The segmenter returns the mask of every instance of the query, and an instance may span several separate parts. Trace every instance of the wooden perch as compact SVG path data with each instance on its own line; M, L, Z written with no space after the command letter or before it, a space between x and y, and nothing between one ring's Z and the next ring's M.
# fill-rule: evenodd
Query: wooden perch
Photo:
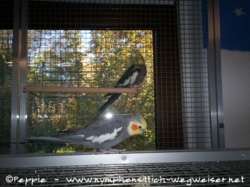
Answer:
M65 92L78 93L76 92L85 93L127 93L136 94L137 92L137 88L133 87L134 88L103 88L85 87L62 87L52 86L48 87L38 86L27 86L23 88L23 92Z

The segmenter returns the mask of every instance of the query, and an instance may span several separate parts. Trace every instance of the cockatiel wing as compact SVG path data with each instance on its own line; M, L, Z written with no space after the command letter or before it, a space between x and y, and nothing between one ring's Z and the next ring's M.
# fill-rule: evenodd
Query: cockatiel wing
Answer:
M144 64L138 64L140 65L136 65L137 71L138 73L136 77L133 77L135 78L131 80L131 82L133 86L137 86L142 83L146 75L147 71L146 65Z
M134 82L138 75L140 71L140 67L134 64L132 65L126 70L122 76L117 82L115 86L116 87L128 87Z

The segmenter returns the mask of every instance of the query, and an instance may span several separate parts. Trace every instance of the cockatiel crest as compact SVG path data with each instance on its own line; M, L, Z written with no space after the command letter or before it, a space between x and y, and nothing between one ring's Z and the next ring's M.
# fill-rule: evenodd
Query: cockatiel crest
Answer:
M132 136L142 134L147 130L147 124L144 118L140 113L136 115L117 115L109 119L105 118L101 118L87 126L79 129L70 129L65 131L61 131L53 137L44 137L28 138L29 141L46 142L71 143L83 145L89 148L97 148L101 149L106 150L120 143L126 139Z

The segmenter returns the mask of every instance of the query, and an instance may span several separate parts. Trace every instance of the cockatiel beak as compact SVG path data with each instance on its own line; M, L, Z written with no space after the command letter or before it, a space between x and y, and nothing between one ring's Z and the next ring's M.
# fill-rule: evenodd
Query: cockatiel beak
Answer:
M146 130L142 130L141 135L143 135L147 133L147 128Z
M148 130L141 130L140 136L141 135L147 134L146 133L146 131Z

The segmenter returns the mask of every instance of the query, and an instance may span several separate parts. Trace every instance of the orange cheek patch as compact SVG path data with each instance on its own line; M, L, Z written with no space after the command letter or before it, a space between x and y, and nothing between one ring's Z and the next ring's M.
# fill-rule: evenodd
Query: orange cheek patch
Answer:
M131 127L132 130L134 131L138 130L138 126L136 124L132 124Z

